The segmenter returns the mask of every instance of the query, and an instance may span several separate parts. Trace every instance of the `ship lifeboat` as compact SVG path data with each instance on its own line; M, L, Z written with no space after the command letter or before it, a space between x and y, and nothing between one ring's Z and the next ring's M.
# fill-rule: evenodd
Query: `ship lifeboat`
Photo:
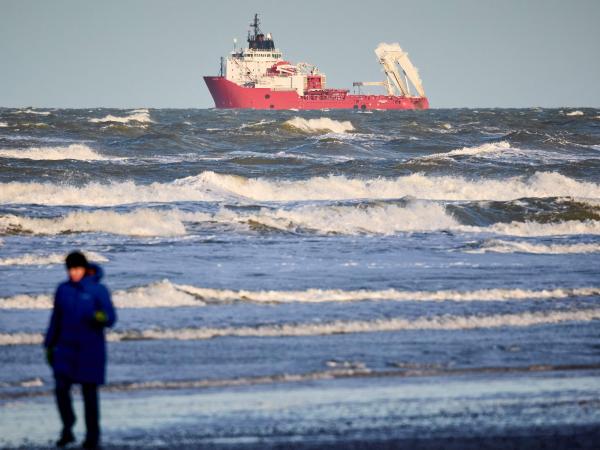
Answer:
M297 74L297 68L288 61L279 61L266 70L269 75L278 76L291 76Z

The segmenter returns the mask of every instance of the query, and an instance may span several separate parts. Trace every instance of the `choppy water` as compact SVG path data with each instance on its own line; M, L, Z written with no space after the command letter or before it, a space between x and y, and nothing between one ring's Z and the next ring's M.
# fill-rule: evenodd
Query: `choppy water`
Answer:
M600 110L435 110L415 112L276 112L197 110L62 110L0 109L0 352L1 358L0 397L9 398L49 391L52 382L38 347L48 317L53 287L63 278L62 257L77 247L105 265L121 318L111 338L109 379L114 389L202 384L263 383L293 374L298 380L386 371L467 369L600 364L600 333Z

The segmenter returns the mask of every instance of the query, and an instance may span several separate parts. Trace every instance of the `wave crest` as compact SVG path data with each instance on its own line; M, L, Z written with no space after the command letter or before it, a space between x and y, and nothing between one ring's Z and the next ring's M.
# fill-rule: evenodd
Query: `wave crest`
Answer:
M86 205L95 206L150 202L245 200L256 201L305 201L371 199L396 199L406 197L431 200L489 200L506 201L525 198L564 197L584 198L600 198L600 184L580 181L554 172L538 172L528 177L516 177L500 180L487 179L474 180L453 176L430 176L415 174L394 178L377 178L365 179L331 175L324 177L315 177L304 180L286 180L259 178L249 178L206 171L194 176L178 179L170 183L155 183L148 185L141 185L130 182L115 182L108 184L92 183L80 187L56 184L15 182L0 184L0 203L32 203L52 205Z
M171 283L168 279L147 285L115 291L113 295L115 304L119 308L150 308L203 306L207 305L240 302L277 304L298 303L351 302L359 301L434 302L450 301L455 302L503 301L540 300L554 300L572 297L587 297L600 295L600 287L562 288L535 290L512 288L502 288L480 289L471 291L449 290L425 291L406 291L393 289L369 290L319 289L315 288L294 291L276 290L265 290L259 291L218 289ZM0 299L0 309L48 309L52 307L51 295L35 295L19 294L15 296Z
M528 242L518 241L511 241L497 240L493 239L486 242L478 249L467 250L467 253L484 253L488 252L501 253L521 253L544 254L564 254L593 253L600 252L600 244L594 243L562 244L536 244Z
M600 221L588 220L583 221L571 220L552 223L524 222L496 223L487 228L463 227L467 231L473 228L473 231L486 231L503 235L527 237L532 236L578 235L600 235Z
M299 233L359 235L364 234L377 234L390 235L400 233L450 231L461 233L483 233L522 237L568 235L600 235L600 221L592 220L543 223L529 221L504 223L499 222L486 226L463 225L447 212L445 207L438 203L412 200L403 205L392 204L350 205L307 205L290 208L269 208L263 207L258 210L246 210L222 208L213 213L203 212L188 212L177 209L156 209L142 208L124 212L108 210L82 211L71 212L63 216L51 218L40 218L21 216L11 214L0 216L0 235L25 234L47 235L90 232L142 237L158 237L181 236L187 233L185 222L200 224L220 224L226 226L242 226L247 231L267 231L274 230Z
M283 337L316 336L376 332L391 332L421 330L450 330L450 331L507 327L522 327L559 324L566 322L588 322L600 319L600 309L585 309L575 311L528 312L511 314L499 314L483 316L477 315L448 315L418 318L414 319L397 318L357 321L337 321L325 323L304 323L214 328L149 329L143 330L129 330L108 332L107 339L114 342L130 340L203 340L221 337ZM0 333L0 346L15 345L38 344L42 342L42 335L37 333Z
M101 232L121 235L145 237L156 236L176 236L185 234L185 228L177 211L162 211L147 209L140 209L130 212L121 213L113 211L78 211L56 218L34 218L11 215L0 216L0 233L5 234L27 233L45 235L79 232Z
M21 109L17 111L14 112L14 114L29 114L47 116L51 114L51 112L47 111L39 111L29 108L25 108L27 109Z
M258 225L284 231L307 231L323 234L392 234L400 232L407 232L430 231L456 228L460 225L451 215L447 214L443 205L433 203L417 201L411 201L405 206L394 205L354 206L338 206L334 205L322 206L303 206L292 209L275 209L262 208L257 212L249 213L237 212L223 209L213 216L213 220L220 222L232 223L241 223L253 226Z
M37 265L48 265L63 264L67 255L60 253L55 253L53 254L42 255L32 254L25 254L17 257L1 258L0 261L0 266ZM84 252L84 253L89 261L98 262L106 262L109 260L102 255L94 252Z
M124 116L116 116L109 114L101 118L92 118L88 119L89 122L94 123L105 123L109 122L118 123L127 123L131 122L146 123L153 123L150 117L149 111L146 109L140 109L132 111L130 115Z
M0 158L30 159L33 160L75 160L86 161L107 160L116 159L106 157L99 154L89 147L83 144L72 144L66 147L33 147L21 149L0 149Z
M284 122L283 126L288 126L307 133L317 133L325 131L330 131L336 133L343 133L355 130L353 124L349 121L339 121L324 117L312 119L305 119L301 117L295 117Z
M456 156L479 156L491 154L496 154L506 152L510 150L514 150L507 141L500 141L502 142L488 143L473 147L465 147L447 152L441 153L437 153L418 158L420 160L448 158Z

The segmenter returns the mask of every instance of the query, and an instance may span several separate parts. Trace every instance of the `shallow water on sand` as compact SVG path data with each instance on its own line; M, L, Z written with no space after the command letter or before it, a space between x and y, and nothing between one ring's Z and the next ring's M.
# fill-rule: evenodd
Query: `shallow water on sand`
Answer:
M600 306L600 110L517 109L437 110L410 112L276 112L197 110L64 110L0 109L0 364L0 403L49 394L53 383L38 346L49 316L53 288L64 276L61 260L68 251L79 248L104 266L121 318L110 334L109 388L118 392L160 388L227 387L239 382L250 386L277 383L289 375L300 380L371 376L385 372L410 370L450 378L454 369L467 370L578 366L600 366Z

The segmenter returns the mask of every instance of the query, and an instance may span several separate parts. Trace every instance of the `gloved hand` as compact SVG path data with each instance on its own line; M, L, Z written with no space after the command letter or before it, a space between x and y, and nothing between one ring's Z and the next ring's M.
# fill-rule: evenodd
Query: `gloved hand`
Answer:
M54 348L50 347L48 348L46 348L45 352L46 356L46 360L48 364L48 365L52 366L53 360L53 358Z
M108 322L108 318L107 314L103 311L101 310L95 311L94 318L98 323L103 324L107 322Z

